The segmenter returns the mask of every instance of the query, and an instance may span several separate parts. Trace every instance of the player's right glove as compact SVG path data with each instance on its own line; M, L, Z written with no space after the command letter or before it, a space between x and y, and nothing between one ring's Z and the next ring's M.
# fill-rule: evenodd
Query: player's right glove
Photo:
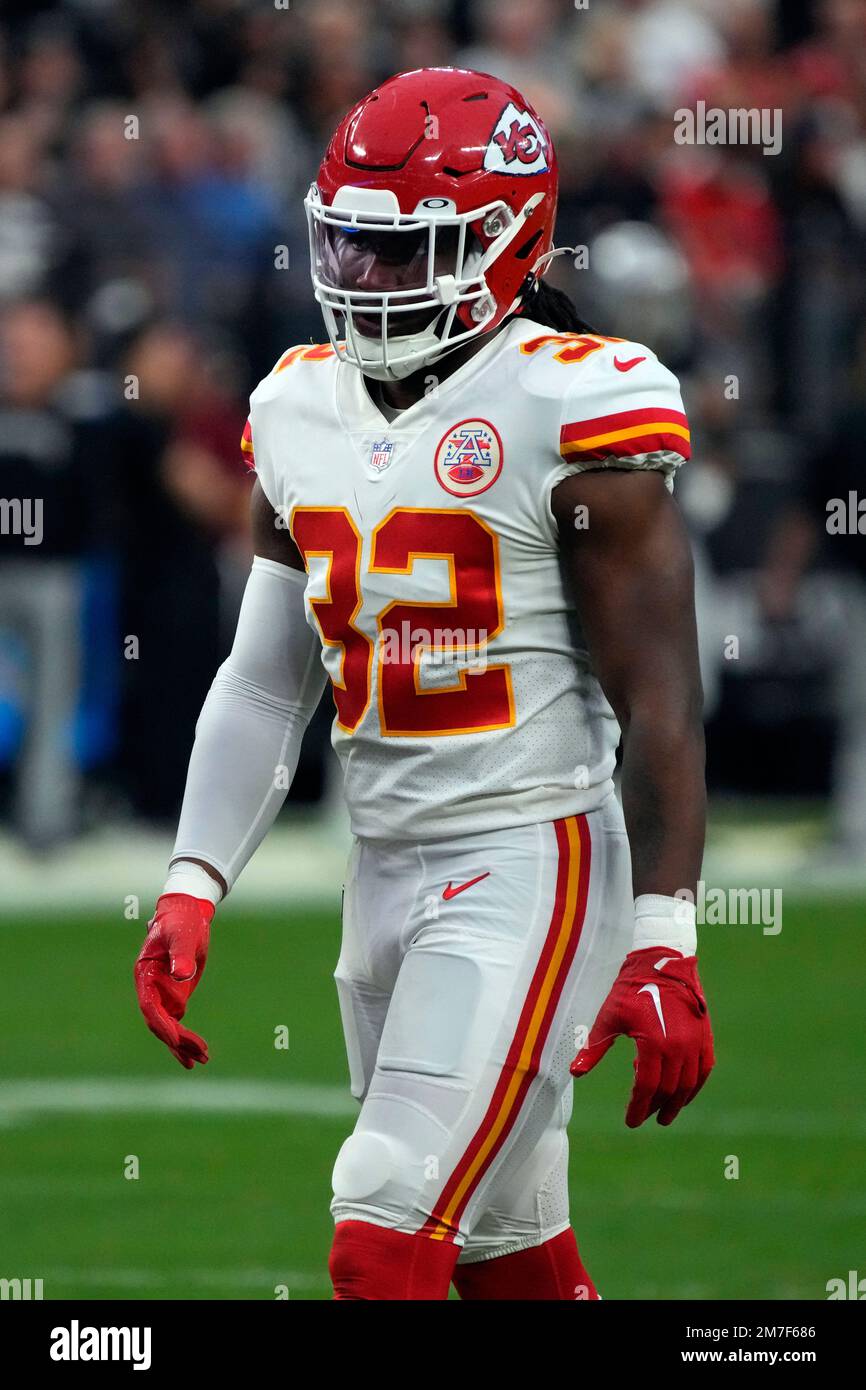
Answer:
M575 1077L585 1076L602 1059L619 1035L629 1036L636 1041L635 1082L626 1115L626 1125L636 1128L656 1111L659 1125L668 1125L699 1092L714 1065L713 1039L707 1006L698 975L696 958L670 948L655 946L629 952L583 1046L569 1069Z
M208 1061L207 1045L204 1039L181 1025L189 999L200 980L206 963L209 941L210 925L215 910L212 902L182 893L167 893L158 899L154 916L149 923L145 942L135 964L134 974L139 1006L150 1030L163 1041L184 1068L192 1069L196 1062L204 1064Z

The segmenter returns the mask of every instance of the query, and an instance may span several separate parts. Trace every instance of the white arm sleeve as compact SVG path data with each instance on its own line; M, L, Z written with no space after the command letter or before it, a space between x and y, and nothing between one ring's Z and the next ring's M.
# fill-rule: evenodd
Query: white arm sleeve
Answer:
M304 731L319 702L326 678L321 662L319 638L306 622L303 598L306 574L256 555L245 590L232 651L218 671L198 719L172 861L194 858L207 862L221 874L230 888L272 825L296 771Z

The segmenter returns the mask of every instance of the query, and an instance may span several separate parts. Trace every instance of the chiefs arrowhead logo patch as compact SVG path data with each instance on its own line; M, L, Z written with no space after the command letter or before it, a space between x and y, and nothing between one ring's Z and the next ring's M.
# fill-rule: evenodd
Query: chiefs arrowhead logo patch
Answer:
M532 175L544 172L549 168L545 136L534 117L510 101L501 113L487 146L483 164L484 170L512 175Z

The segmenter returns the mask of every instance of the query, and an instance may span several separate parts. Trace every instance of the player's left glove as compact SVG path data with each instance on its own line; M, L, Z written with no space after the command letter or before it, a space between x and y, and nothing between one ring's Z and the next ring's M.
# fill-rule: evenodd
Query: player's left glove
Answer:
M628 953L585 1043L569 1069L575 1077L583 1077L593 1069L620 1035L630 1036L636 1041L635 1082L624 1122L630 1127L637 1127L656 1111L659 1124L669 1125L683 1107L698 1094L714 1064L713 1040L706 1000L698 977L696 956L686 956L672 948L653 946Z
M163 1042L185 1069L192 1069L196 1062L204 1064L208 1061L207 1043L198 1035L181 1025L189 999L200 980L206 963L209 943L210 923L214 914L214 903L184 893L164 893L158 900L154 916L148 924L148 934L133 969L139 1006L150 1030Z

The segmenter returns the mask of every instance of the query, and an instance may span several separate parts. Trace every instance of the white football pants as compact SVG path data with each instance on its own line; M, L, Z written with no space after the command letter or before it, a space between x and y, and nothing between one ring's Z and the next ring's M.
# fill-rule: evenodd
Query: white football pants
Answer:
M585 1038L632 942L633 906L629 849L620 806L612 796L602 808L585 815L474 836L420 843L355 840L346 871L341 955L335 971L354 1095L362 1102L355 1130L342 1146L334 1170L332 1212L336 1221L359 1220L457 1243L464 1262L491 1258L543 1243L568 1227L567 1133L573 1098L569 1064Z

